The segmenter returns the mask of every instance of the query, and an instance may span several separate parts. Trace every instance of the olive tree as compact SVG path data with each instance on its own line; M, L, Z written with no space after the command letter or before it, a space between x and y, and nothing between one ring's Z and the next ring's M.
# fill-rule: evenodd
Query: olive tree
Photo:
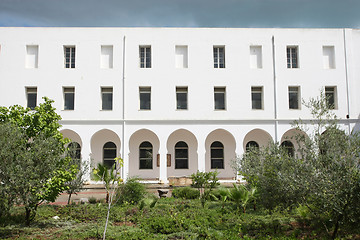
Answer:
M322 220L327 232L331 234L334 240L340 227L352 224L360 224L359 214L360 215L359 201L360 197L360 137L359 133L347 133L339 127L338 120L328 103L328 100L322 91L320 97L310 99L309 103L304 104L310 108L315 120L310 123L313 129L308 139L299 138L300 144L300 150L303 154L303 162L301 166L303 170L303 174L298 178L306 188L309 194L308 196L303 196L302 203L318 218ZM300 121L296 123L299 129L306 129L308 126Z
M31 111L27 108L16 105L8 108L4 107L0 107L0 143L2 147L0 153L0 177L1 191L6 193L4 202L10 206L13 204L19 204L24 205L26 213L25 218L27 226L33 220L36 214L37 207L44 201L54 202L61 192L67 189L65 183L72 180L77 172L76 166L71 166L65 145L69 140L64 139L59 131L60 125L58 122L60 117L52 106L52 101L44 97L44 102Z
M314 218L322 221L327 232L335 239L340 226L360 223L359 215L360 183L360 136L356 133L347 133L339 127L338 121L332 110L324 93L322 91L319 97L310 99L309 103L303 103L310 109L314 120L305 123L300 120L294 123L297 129L307 132L307 136L301 134L294 136L293 140L297 142L298 147L296 155L290 155L276 143L262 149L249 151L236 161L237 169L249 183L258 186L260 196L259 201L266 207L271 209L278 206L289 207L295 207L299 204L306 206Z

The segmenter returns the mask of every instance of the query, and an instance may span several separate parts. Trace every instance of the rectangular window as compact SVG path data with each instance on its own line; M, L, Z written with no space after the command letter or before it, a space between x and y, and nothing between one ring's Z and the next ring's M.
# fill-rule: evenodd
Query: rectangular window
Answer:
M287 68L298 68L298 47L296 46L287 46Z
M289 104L289 109L299 109L300 95L299 87L288 87Z
M250 46L250 68L255 69L257 69L262 68L262 46Z
M327 102L327 104L329 109L337 109L337 98L336 87L325 87L325 94Z
M102 102L102 110L112 110L113 104L113 88L111 87L103 87L101 88Z
M63 88L64 96L64 110L74 110L74 102L75 88L73 87L65 87Z
M334 46L323 46L323 63L324 69L334 69L335 67L335 55Z
M213 49L214 67L215 68L225 68L225 47L223 46L214 46Z
M188 109L188 88L186 87L176 87L176 93L177 109L180 110L184 110Z
M31 109L32 110L34 110L37 104L37 88L35 87L28 87L26 88L27 102L27 107Z
M151 110L151 87L139 87L140 106L140 110Z
M26 48L26 60L25 67L28 68L38 68L38 46L36 45L27 45Z
M175 46L175 67L178 68L188 68L188 47L186 46Z
M226 103L225 99L226 91L225 87L214 87L214 109L217 110L225 110L226 108Z
M140 46L139 49L140 67L141 68L151 68L151 46Z
M113 46L109 46L103 45L101 47L101 52L100 67L106 69L113 68Z
M251 87L252 106L252 109L263 109L263 88L261 87Z
M75 68L75 46L64 46L64 64L65 68Z

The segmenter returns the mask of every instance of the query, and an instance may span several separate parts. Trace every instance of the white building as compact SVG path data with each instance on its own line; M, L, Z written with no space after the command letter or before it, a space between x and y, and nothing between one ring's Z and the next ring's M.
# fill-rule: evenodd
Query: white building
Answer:
M57 111L62 117L62 134L80 144L83 161L92 161L93 166L100 162L111 163L114 156L122 156L125 161L123 176L127 177L136 175L146 180L166 182L173 176L188 176L197 170L206 171L218 169L220 179L234 179L236 175L230 165L235 156L243 154L247 144L265 145L270 141L281 143L296 132L291 126L292 121L299 118L307 120L311 118L310 111L301 105L301 100L317 96L322 88L332 99L333 105L342 125L348 131L359 130L360 96L357 92L360 86L360 30L352 29L255 29L189 28L0 28L0 79L1 85L0 106L8 106L16 104L32 107L39 103L44 95L54 100Z

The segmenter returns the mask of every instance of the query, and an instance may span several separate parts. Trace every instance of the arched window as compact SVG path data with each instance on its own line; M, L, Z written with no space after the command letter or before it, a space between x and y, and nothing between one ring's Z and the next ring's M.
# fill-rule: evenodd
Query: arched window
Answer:
M71 158L80 159L81 159L81 147L79 143L75 142L70 142L68 146L70 153Z
M224 169L224 147L222 143L218 141L216 141L211 144L211 169Z
M175 169L188 169L188 145L184 142L182 141L180 141L176 143L175 148Z
M246 151L248 151L252 149L254 150L258 150L259 148L259 144L255 141L249 141L246 145Z
M142 142L139 147L139 169L153 169L153 147L151 143L147 141L143 142Z
M281 147L283 147L287 152L289 156L293 157L294 155L295 150L294 147L293 143L290 141L284 141L283 143L282 141Z
M109 168L111 168L115 162L116 155L117 149L115 143L111 142L108 142L104 144L103 149L103 164Z

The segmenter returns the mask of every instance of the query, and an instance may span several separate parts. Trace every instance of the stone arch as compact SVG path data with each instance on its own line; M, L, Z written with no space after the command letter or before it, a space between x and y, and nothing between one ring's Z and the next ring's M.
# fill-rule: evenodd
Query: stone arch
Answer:
M90 141L91 153L91 159L92 163L91 163L93 167L96 167L98 163L102 163L103 165L103 160L104 156L103 155L103 151L104 145L108 142L113 142L116 146L116 156L118 157L120 156L121 142L119 137L114 131L107 129L102 129L93 134Z
M70 139L71 142L77 142L80 146L81 148L83 145L82 140L79 134L72 130L68 129L64 129L59 132L62 133L63 137L66 138Z
M219 174L218 177L222 179L234 179L236 176L236 172L231 166L232 161L235 159L236 155L235 151L236 147L236 142L234 137L229 131L222 129L217 129L209 133L205 141L205 147L206 151L205 156L205 169L207 172L217 170L215 169L211 169L211 145L215 142L220 142L224 147L224 169L218 169Z
M246 146L248 142L252 141L256 142L259 146L260 148L268 146L271 143L273 143L273 140L271 136L267 131L260 129L257 128L252 130L245 135L243 142L243 148L245 153L246 149Z
M291 129L290 129L283 134L281 140L279 144L281 144L285 142L286 141L288 141L292 143L294 147L295 157L298 153L299 155L299 148L300 148L302 144L299 138L302 137L308 138L308 135L303 131L299 129L293 128Z
M198 142L194 134L188 130L184 129L178 129L171 133L168 138L167 143L167 151L169 155L170 153L171 159L171 166L167 168L167 173L169 177L189 176L197 171L198 167L198 156L197 152L198 148ZM188 169L175 169L175 145L181 141L186 143L188 146Z
M159 154L160 142L158 137L155 133L150 130L146 129L140 129L132 134L129 140L129 171L128 176L131 177L137 176L143 179L150 180L158 179L159 175L159 167L157 164L157 155ZM152 169L140 169L139 148L143 142L147 142L151 143L152 147Z

